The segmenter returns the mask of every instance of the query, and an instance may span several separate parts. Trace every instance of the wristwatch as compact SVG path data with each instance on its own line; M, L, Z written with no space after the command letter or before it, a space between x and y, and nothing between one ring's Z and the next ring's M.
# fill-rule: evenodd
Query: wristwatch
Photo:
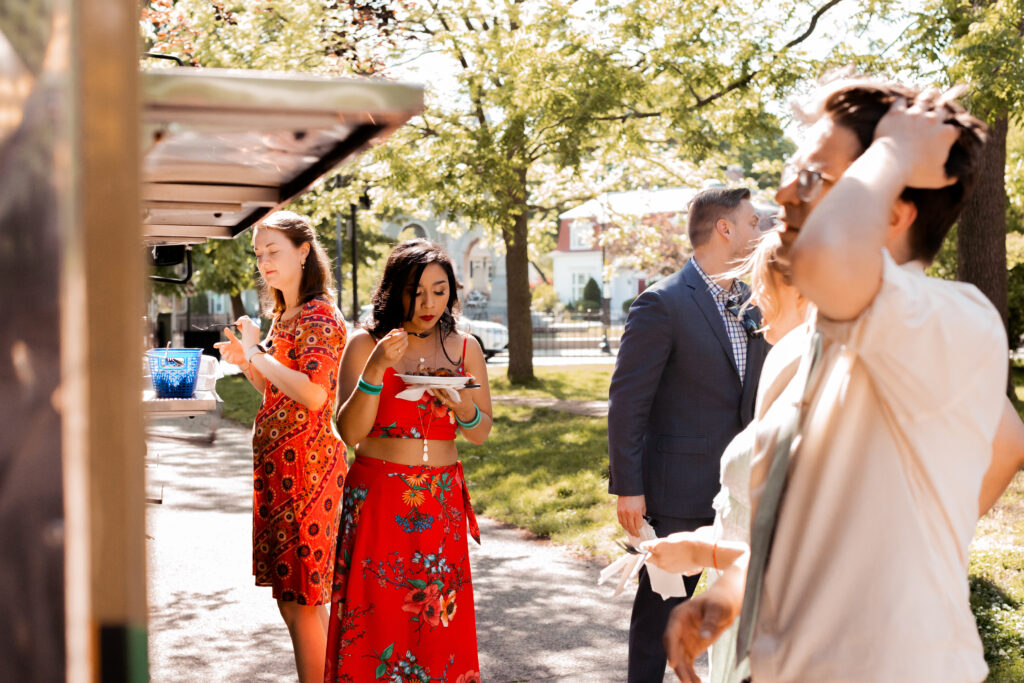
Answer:
M269 351L261 344L257 344L248 348L245 353L245 359L247 363L251 363L254 355L258 353L262 353L266 354Z

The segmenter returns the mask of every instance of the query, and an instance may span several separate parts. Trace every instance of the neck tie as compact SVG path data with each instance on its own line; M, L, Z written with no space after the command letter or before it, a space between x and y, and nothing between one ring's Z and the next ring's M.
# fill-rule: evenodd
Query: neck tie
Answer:
M821 332L816 331L811 340L811 345L800 364L806 368L801 404L778 432L773 456L752 525L751 534L751 553L737 635L737 662L742 662L749 654L763 586L763 576L769 557L779 510L785 487L790 459L799 446L798 432L807 403L813 370L821 356L822 346Z

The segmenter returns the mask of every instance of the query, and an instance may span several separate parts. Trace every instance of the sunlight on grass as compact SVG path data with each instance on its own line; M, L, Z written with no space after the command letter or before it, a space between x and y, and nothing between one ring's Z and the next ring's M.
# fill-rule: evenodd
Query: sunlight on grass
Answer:
M1024 681L1024 557L1019 548L1014 550L976 551L972 553L970 567L971 604L985 649L986 660L990 668L989 681L1003 683Z
M614 541L618 536L613 498L607 494L607 448L606 425L604 419L576 416L541 408L535 409L497 404L495 408L495 424L490 438L483 445L459 444L475 505L482 513L527 529L538 535L572 546L578 551L593 556L611 557L617 554Z
M491 392L495 395L511 395L523 397L553 397L558 399L591 401L608 399L608 392L613 366L609 365L563 367L541 366L535 368L536 380L525 385L511 385L503 369L490 375Z
M262 397L242 375L230 375L217 380L216 391L223 401L221 416L247 427L251 427L259 408Z

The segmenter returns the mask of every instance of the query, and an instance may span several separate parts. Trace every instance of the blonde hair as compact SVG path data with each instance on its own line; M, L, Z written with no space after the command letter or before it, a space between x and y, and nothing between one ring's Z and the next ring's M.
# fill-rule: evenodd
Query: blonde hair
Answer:
M762 314L762 332L770 328L770 321L778 319L780 313L779 288L780 282L789 284L789 277L778 262L778 253L782 245L779 230L771 230L762 234L757 240L755 247L748 256L741 260L735 268L725 274L725 277L736 279L749 279L751 295L744 304L745 309L756 305Z

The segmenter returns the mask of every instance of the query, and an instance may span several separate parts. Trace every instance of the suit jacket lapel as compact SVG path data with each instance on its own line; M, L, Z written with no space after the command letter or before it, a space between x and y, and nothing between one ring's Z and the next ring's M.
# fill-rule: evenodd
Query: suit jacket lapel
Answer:
M684 267L684 274L685 280L691 291L691 295L704 316L722 347L733 368L734 377L739 381L738 367L733 353L732 346L727 334L724 323L707 285L694 266L691 259Z

